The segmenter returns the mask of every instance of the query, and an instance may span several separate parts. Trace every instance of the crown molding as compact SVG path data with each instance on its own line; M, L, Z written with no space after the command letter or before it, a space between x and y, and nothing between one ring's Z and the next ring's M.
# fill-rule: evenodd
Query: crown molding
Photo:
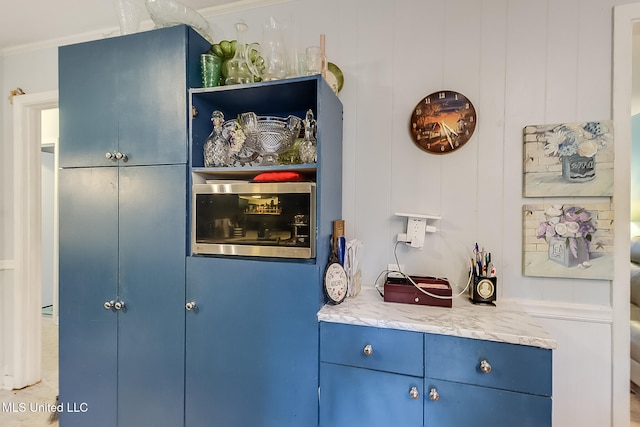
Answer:
M45 40L38 42L20 45L0 50L0 56L3 57L21 54L49 48L55 48L66 45L119 36L120 32L120 27L111 27L94 31L57 38ZM199 9L197 12L207 20L220 15L271 6L279 4L291 2L295 0L238 0L230 3ZM146 31L155 27L150 18L141 22L139 31Z

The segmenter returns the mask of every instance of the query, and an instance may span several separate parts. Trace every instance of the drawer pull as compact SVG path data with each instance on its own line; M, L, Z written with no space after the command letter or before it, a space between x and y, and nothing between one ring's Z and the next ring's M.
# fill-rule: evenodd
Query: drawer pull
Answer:
M420 398L420 394L417 388L418 387L412 386L409 392L409 397L410 395L411 399L418 399Z
M488 361L483 359L480 363L480 369L483 373L487 374L491 372L492 370L492 368L489 362Z
M366 356L370 356L373 354L373 350L372 345L368 344L364 347L363 351Z
M438 401L440 398L439 394L436 388L432 388L429 393L429 396L430 400L434 401Z

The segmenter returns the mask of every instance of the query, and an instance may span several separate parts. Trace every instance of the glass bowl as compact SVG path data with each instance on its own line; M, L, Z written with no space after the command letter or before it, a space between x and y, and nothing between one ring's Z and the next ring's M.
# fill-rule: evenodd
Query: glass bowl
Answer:
M241 118L246 136L245 145L262 155L262 160L261 165L278 165L278 155L288 151L293 145L299 133L302 121L298 117L291 115L285 118L270 116L258 116L253 113L243 113Z

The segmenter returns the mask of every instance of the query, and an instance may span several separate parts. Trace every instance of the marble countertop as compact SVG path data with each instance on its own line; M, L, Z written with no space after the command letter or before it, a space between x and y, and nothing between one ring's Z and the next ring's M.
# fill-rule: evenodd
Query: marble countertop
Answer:
M465 297L454 298L452 308L385 302L374 286L364 287L356 297L348 298L339 305L324 305L318 313L318 320L323 321L420 332L454 336L533 346L548 349L556 349L556 341L529 315L512 302L501 304L499 300L495 306L473 304Z

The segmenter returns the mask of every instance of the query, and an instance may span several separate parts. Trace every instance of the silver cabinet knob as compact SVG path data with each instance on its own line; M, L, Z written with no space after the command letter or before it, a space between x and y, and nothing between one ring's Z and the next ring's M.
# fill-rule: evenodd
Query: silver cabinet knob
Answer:
M430 400L434 401L438 401L440 398L439 394L436 388L431 388L429 394L429 396Z
M116 161L116 154L115 152L111 153L112 152L108 152L105 154L105 158L108 160Z
M487 374L491 372L492 370L492 368L489 362L488 361L483 359L480 363L480 369L483 373Z
M115 302L112 300L110 301L106 301L103 305L106 310L109 310L114 307Z
M114 307L116 310L120 310L125 308L125 302L123 301L118 301L114 303Z
M410 398L415 400L420 398L420 394L417 388L418 387L412 386L409 392L409 394Z
M122 160L122 161L126 162L128 159L127 155L121 152L116 152L115 154L115 158L118 160Z
M370 356L373 354L373 350L372 345L368 344L364 347L363 351L366 356Z
M195 302L191 301L192 302L188 302L185 304L185 308L188 312L189 311L195 310L197 306Z

